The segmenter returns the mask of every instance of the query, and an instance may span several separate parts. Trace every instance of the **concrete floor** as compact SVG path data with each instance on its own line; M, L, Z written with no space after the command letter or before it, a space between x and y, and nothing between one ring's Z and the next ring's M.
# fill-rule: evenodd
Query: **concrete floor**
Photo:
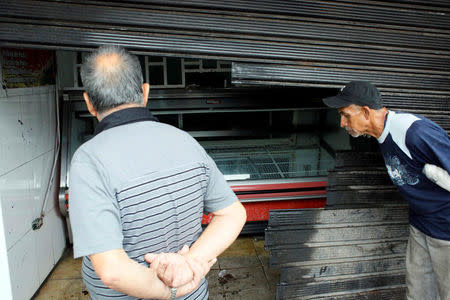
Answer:
M269 256L268 252L264 249L264 241L262 237L239 237L233 244L233 245L222 254L207 276L209 284L210 300L236 299L263 300L275 299L276 285L279 281L280 275L279 271L268 267ZM49 276L33 299L37 300L60 299L79 300L84 299L88 300L89 296L82 281L80 272L81 266L81 259L73 259L72 249L68 249L64 256Z

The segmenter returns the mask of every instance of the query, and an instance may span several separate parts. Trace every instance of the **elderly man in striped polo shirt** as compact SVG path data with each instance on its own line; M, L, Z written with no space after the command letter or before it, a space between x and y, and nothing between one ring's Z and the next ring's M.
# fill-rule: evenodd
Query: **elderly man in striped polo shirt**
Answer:
M141 68L137 57L117 46L102 46L87 57L81 68L81 75L85 90L84 96L89 112L100 121L91 139L78 148L72 159L70 174L70 213L74 244L74 257L83 257L82 271L83 279L92 299L132 299L141 298L164 299L208 299L208 284L204 277L215 260L238 236L246 220L245 210L229 187L215 163L192 137L179 129L158 122L146 108L150 85L143 83ZM211 212L214 216L206 229L202 232L201 221L203 212ZM146 259L152 263L149 268Z

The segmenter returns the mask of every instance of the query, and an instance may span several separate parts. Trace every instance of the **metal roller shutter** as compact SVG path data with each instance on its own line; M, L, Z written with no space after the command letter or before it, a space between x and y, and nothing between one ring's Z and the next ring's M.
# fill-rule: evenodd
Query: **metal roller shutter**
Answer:
M89 49L104 43L120 44L137 52L158 55L224 59L234 61L232 76L235 84L307 86L339 88L349 80L360 79L372 81L381 89L387 104L394 109L408 109L428 116L449 130L450 68L450 3L446 1L399 0L395 1L357 1L353 0L325 1L252 1L248 0L208 1L193 0L183 1L171 0L73 1L4 0L0 8L0 45L68 49Z

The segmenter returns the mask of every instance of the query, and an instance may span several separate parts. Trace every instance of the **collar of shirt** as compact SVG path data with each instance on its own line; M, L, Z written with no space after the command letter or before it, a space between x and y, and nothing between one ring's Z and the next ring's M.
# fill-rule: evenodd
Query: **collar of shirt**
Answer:
M94 132L94 136L105 130L115 127L127 124L144 121L158 121L158 119L152 115L148 108L142 107L133 107L119 110L108 115L100 121L96 128Z
M385 120L384 128L382 133L378 139L377 139L380 144L382 144L386 138L389 133L392 119L396 112L389 110L387 116L387 117Z

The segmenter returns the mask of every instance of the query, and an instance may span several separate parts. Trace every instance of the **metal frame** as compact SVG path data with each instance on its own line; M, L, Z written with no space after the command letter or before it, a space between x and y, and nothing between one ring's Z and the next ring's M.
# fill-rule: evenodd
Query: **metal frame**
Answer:
M186 73L206 73L227 72L231 73L231 63L226 61L220 60L216 60L216 68L204 68L203 59L191 60L187 61L183 58L179 58L181 59L181 76L182 84L168 84L168 76L167 57L162 56L162 62L149 62L149 55L144 55L144 74L145 82L149 82L150 78L150 66L163 66L163 85L151 85L151 89L167 89L186 88ZM72 64L73 68L73 87L66 87L66 90L72 89L82 89L82 85L78 80L79 77L81 64L78 63L77 60L78 55L81 54L82 58L89 52L85 52L78 51L77 55L73 56ZM194 69L185 68L186 65L194 66L198 66L198 68ZM221 66L225 64L230 66L229 68L222 68Z

